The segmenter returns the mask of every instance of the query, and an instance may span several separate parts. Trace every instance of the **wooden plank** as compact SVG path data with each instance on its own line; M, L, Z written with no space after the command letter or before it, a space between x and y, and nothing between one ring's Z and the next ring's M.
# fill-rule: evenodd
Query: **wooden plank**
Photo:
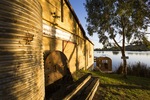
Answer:
M94 78L93 80L86 88L82 93L80 97L79 95L79 98L76 100L89 100L89 98L93 99L89 96L92 96L93 97L95 93L93 95L92 93L93 91L96 92L97 87L99 84L99 79L98 78Z
M82 88L85 83L91 78L91 74L87 74L85 75L75 82L73 84L64 86L62 88L52 95L50 99L54 100L58 99L56 100L63 100L61 99L66 100L68 100L75 94L81 89L79 88Z

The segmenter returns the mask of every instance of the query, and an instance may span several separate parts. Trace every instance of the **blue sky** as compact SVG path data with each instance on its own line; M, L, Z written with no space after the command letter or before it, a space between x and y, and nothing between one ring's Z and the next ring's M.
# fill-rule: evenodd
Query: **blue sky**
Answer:
M94 36L90 36L87 34L86 25L86 19L85 18L87 15L86 11L84 7L83 3L85 3L85 0L69 0L69 1L71 4L77 16L85 31L87 36L94 44L94 48L102 48L103 47L101 43L99 43L98 35L96 34L92 35ZM150 33L150 26L147 31L147 33ZM149 40L150 42L150 35L147 35Z
M86 29L86 19L85 18L87 15L86 11L84 7L83 3L85 3L85 0L69 0L69 1L71 4L79 20L82 25L82 26L84 29L86 33L86 34L90 40L94 43L94 48L102 48L102 46L99 42L99 40L97 34L92 35L94 36L89 36Z

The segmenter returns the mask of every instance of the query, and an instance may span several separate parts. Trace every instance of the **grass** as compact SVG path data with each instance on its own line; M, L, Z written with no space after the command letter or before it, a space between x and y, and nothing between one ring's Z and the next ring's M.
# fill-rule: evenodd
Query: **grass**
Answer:
M100 73L99 71L88 72L90 71L85 71L82 73L92 73L93 76L98 77L99 77L100 81L100 84L98 89L93 99L94 100L150 100L150 78L146 78L133 76L128 76L127 79L125 79L121 76L123 75L113 74Z

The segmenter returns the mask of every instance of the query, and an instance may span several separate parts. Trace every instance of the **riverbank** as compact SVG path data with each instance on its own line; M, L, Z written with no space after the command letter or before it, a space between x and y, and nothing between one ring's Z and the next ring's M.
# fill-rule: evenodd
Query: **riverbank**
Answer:
M121 99L126 100L148 100L150 97L150 78L137 77L133 76L128 76L128 78L126 79L123 78L122 75L115 74L111 74L101 73L98 71L88 72L90 71L82 71L82 72L76 74L79 76L80 76L80 73L82 74L85 73L92 73L93 76L101 78L100 79L100 84L98 89L93 99L94 100L123 100Z

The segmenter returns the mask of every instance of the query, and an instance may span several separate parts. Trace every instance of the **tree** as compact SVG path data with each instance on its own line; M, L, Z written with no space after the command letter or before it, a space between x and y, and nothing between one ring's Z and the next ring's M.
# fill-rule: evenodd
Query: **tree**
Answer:
M85 8L87 12L87 16L86 20L88 24L87 25L88 34L92 36L95 33L97 33L99 37L99 42L100 42L105 46L110 46L112 41L115 43L120 50L122 54L123 62L123 73L125 78L127 75L127 64L125 52L125 43L130 42L131 38L136 37L141 35L141 32L139 31L147 29L148 25L150 25L150 1L148 0L86 0L85 4ZM122 43L120 43L118 41L118 36Z
M147 37L143 36L142 41L143 39L143 44L146 45L147 48L150 49L150 41L148 41Z

